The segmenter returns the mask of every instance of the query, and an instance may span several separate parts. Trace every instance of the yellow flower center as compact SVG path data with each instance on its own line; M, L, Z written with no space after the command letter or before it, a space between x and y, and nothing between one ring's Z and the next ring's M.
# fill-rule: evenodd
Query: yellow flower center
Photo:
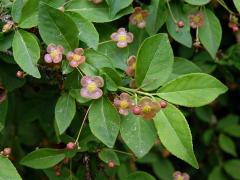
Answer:
M120 108L124 109L128 108L128 102L126 100L122 100L120 103Z
M97 87L96 83L94 82L92 82L87 85L87 90L91 93L95 91L96 91Z
M201 17L197 15L196 14L193 18L194 23L200 23L201 19Z
M73 60L75 61L79 61L81 57L80 55L76 54L73 55Z
M56 50L52 50L54 51L51 51L50 55L52 58L56 58L58 54L58 51Z
M184 180L184 177L183 176L179 176L178 175L177 180Z
M135 70L136 68L136 63L133 63L132 65L132 69Z
M126 35L118 35L118 41L122 42L126 42L127 38Z
M143 108L143 112L146 113L152 112L151 111L151 106L147 105L146 104Z
M141 13L139 13L135 15L135 19L137 22L141 22L143 19L143 17Z

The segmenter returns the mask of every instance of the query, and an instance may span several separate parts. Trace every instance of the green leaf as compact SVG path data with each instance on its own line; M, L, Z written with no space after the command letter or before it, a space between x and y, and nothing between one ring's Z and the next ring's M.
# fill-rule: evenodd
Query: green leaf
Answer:
M94 101L92 105L91 106L89 113L89 120L90 128L93 134L101 141L110 148L114 146L120 127L120 119L119 115L117 111L110 101L106 98L102 97L101 99Z
M236 137L240 137L240 125L230 125L232 126L228 126L221 130L231 136Z
M240 13L240 1L238 0L233 0L235 6L239 13Z
M216 166L209 175L208 178L208 180L227 180L230 178L226 177L226 176L223 172L221 167L220 166Z
M104 2L98 5L96 5L93 3L89 1L84 0L78 1L80 0L75 0L71 1L68 1L70 2L66 4L65 9L68 11L72 11L78 13L84 17L85 18L92 22L99 22L97 23L109 22L117 19L125 15L129 14L133 12L133 8L131 7L126 8L119 12L114 18L110 17L109 13L109 9L106 3L104 3Z
M49 180L70 180L70 176L71 178L71 180L80 180L70 172L68 168L64 167L62 167L61 170L61 176L56 176L56 172L55 172L54 168L44 169L43 172L45 173Z
M22 180L22 179L18 173L16 169L9 159L5 157L1 156L0 157L0 170L1 168L0 175L0 180Z
M96 68L96 69L100 69L106 67L113 68L113 65L111 61L107 56L103 55L103 54L91 49L87 49L89 50L86 50L84 54L86 57L86 63L87 63Z
M116 70L106 67L101 69L100 70L100 75L104 75L106 77L105 82L106 88L111 91L116 91L118 90L118 86L122 85L121 84L121 80L122 82L121 78Z
M79 36L78 28L70 17L66 15L62 12L61 11L51 7L44 3L40 2L39 13L39 31L42 38L45 43L48 44L52 43L63 46L65 50L65 53L74 49L78 47L78 34Z
M1 103L0 104L0 132L4 129L5 125L6 118L8 110L8 100L7 99Z
M141 171L136 171L132 173L125 178L125 180L156 180L153 176L145 172Z
M0 33L0 51L5 51L11 47L12 46L13 36L14 38L14 33L12 32L8 33Z
M236 146L233 140L229 137L223 134L220 134L219 139L219 144L221 148L224 152L228 153L236 157L237 156L236 147Z
M218 19L212 11L205 8L203 12L204 16L204 24L203 26L199 28L199 37L201 42L206 49L208 51L212 58L215 58L216 54L221 42L222 36L222 30L221 25Z
M183 0L186 2L193 5L196 5L201 6L199 5L204 5L210 2L210 0Z
M74 21L78 28L79 32L79 39L87 44L90 48L97 49L97 48L99 41L99 35L96 29L93 24L86 19L84 18L79 14L75 12L73 12L67 11L66 14Z
M116 0L106 0L107 4L108 4L109 8L110 17L114 17L119 11L127 7L131 4L133 0L120 0L122 1Z
M148 153L152 147L156 139L156 131L151 121L147 121L140 117L136 116L131 113L130 114L122 119L121 128L120 130L123 140L139 159Z
M117 165L118 165L119 167L120 163L119 159L116 153L111 149L110 149L105 148L101 150L98 155L100 159L106 163L110 163L108 162L112 161Z
M190 73L192 74L183 75L174 80L171 81L166 84L159 89L157 94L159 97L164 99L172 103L184 106L191 107L197 107L202 106L211 102L221 94L225 93L227 91L227 87L224 85L218 80L212 76L202 73Z
M37 78L40 78L41 76L37 67L37 63L40 57L40 49L37 41L34 35L23 30L19 30L15 32L15 33L12 46L13 50L13 55L16 62L25 72Z
M232 159L234 160L230 160L224 163L224 168L227 173L233 178L237 180L239 180L240 178L240 170L239 172L240 166L240 160L236 159Z
M174 172L174 168L170 160L169 160L165 158L158 158L157 161L152 164L153 170L155 174L156 174L159 179L168 180L172 180L172 177Z
M193 149L192 138L189 126L183 114L174 106L170 104L168 104L167 108L163 109L158 113L154 119L155 126L157 130L159 138L160 138L161 142L167 149L170 152L174 155L190 164L191 165L196 168L198 168L198 164L194 154Z
M68 128L72 121L75 115L76 111L76 105L74 99L68 94L65 93L61 95L57 102L55 109L55 117L56 121L59 131L60 135L61 134Z
M21 10L21 15L19 21L19 27L24 28L30 28L36 26L37 26L38 22L38 12L39 0L27 0L24 4Z
M38 149L30 153L23 158L20 162L22 165L36 169L46 169L52 167L57 164L65 158L65 155L63 150L50 149L46 148L41 148L43 149Z
M104 42L100 44L99 43L98 52L99 52L103 54L108 57L111 61L114 67L120 69L125 70L127 66L127 61L129 54L129 49L128 47L124 48L118 48L116 45L116 43L111 41L112 42Z
M232 114L228 114L228 115L224 117L221 119L220 120L217 125L217 129L219 129L221 131L226 128L233 126L238 125L239 117L238 115Z
M79 89L71 89L69 92L69 93L77 102L83 104L81 103L85 103L89 101L91 100L89 99L83 98L80 93L81 90Z
M142 89L146 91L150 91L155 89L162 85L169 77L170 74L172 70L173 60L173 54L171 46L169 42L167 34L158 34L156 35L146 39L145 40L142 44L138 52L137 58L136 71L136 82L138 86Z
M185 46L191 48L192 46L192 37L190 31L190 27L188 21L187 15L182 8L183 5L178 3L170 3L171 8L174 16L178 18L177 21L182 20L185 24L183 28L177 28L176 24L172 18L170 14L170 12L168 12L168 17L166 22L167 30L172 38L176 41Z
M18 23L21 17L22 10L23 6L24 5L23 0L18 0L14 1L12 6L11 15L13 19L14 22Z
M174 59L173 70L169 78L169 80L172 80L177 78L178 76L190 73L202 72L202 70L196 65L191 61L188 60L184 58L179 57L175 57Z
M162 0L152 0L150 5L148 7L148 12L149 14L147 18L146 25L146 29L150 36L156 34L163 25L165 22L167 18L168 12L167 14L167 10L165 6L165 2Z

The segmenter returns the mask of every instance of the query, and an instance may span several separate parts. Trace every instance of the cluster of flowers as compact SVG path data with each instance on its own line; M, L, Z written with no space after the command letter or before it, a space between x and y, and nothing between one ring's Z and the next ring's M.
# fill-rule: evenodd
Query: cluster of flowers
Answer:
M168 104L164 101L156 102L151 99L152 98L146 97L142 97L140 100L138 104L134 104L134 103L129 94L125 93L121 93L119 96L115 97L114 102L114 104L117 108L120 114L127 116L130 110L133 114L142 116L144 119L149 120L153 119L156 114L158 113L161 108L165 108L167 105Z
M61 62L63 57L64 49L61 45L49 44L47 48L47 54L45 54L44 59L46 63L52 63L56 64ZM85 61L85 56L83 56L84 52L85 51L81 48L77 48L73 51L68 52L66 57L69 62L69 65L74 68L75 68L84 63Z

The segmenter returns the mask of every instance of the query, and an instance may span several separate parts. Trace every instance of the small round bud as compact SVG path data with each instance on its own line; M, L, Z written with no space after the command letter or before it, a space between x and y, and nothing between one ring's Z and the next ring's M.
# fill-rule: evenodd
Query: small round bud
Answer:
M184 22L180 20L180 21L177 22L177 26L180 28L183 28L185 24L184 23Z
M133 114L138 115L140 115L141 111L141 108L139 106L135 106L132 111L133 111Z
M239 29L237 25L236 25L232 27L232 31L235 32L237 32Z
M7 147L6 149L5 147L2 154L5 156L9 156L11 154L12 150L10 147Z
M163 100L161 100L160 103L159 103L161 108L166 108L167 106L167 102Z
M24 72L22 71L17 71L16 76L16 77L21 78L25 77L24 76Z
M110 168L114 168L115 166L114 160L113 162L111 159L108 163L108 167Z
M76 146L77 145L73 142L70 142L66 145L66 149L69 150L73 150Z
M55 171L55 176L61 176L61 172L59 171Z

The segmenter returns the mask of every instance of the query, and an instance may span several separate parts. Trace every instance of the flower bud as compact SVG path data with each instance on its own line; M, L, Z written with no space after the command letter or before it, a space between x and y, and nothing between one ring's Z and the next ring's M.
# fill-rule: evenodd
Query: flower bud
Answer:
M73 142L70 142L66 145L66 149L69 150L73 150L76 146L77 145Z

